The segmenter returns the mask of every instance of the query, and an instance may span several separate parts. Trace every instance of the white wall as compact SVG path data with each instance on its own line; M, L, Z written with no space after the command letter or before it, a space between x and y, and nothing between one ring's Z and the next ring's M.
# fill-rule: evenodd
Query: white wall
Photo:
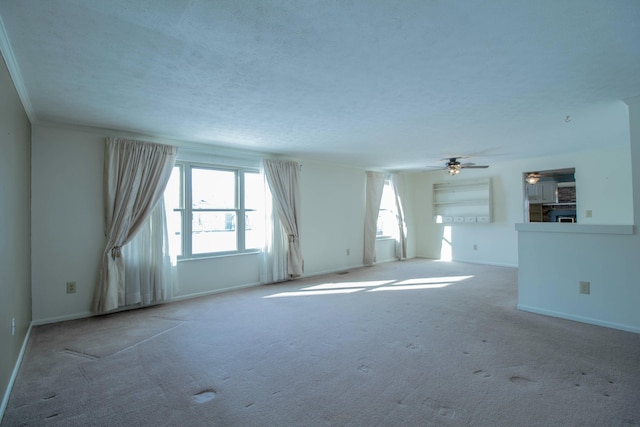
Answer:
M588 224L583 233L565 233L560 230L532 230L530 224L527 231L519 231L518 309L640 333L640 311L637 306L640 299L640 265L637 258L640 251L640 237L637 232L637 225L640 220L640 98L629 106L630 153L622 152L616 160L605 155L590 158L593 165L599 166L600 174L590 177L587 170L576 173L578 179L589 179L591 192L585 194L580 187L578 194L581 214L586 209L593 209L594 217L590 222L586 217L583 222ZM617 182L616 174L626 176L633 194L627 194ZM615 234L619 227L589 225L590 224L629 224L629 234ZM590 282L590 295L580 294L580 281ZM628 153L631 163L620 164ZM621 206L626 207L624 214L616 215ZM568 228L572 224L557 224Z
M178 275L179 287L175 299L181 299L255 285L260 283L260 264L257 254L244 254L241 255L188 260L178 262Z
M32 186L33 190L32 235L33 318L35 323L45 323L89 315L102 252L104 248L102 184L104 137L108 135L137 137L123 132L98 130L41 123L33 129L33 153ZM301 240L306 276L362 266L365 171L361 169L310 161L302 159L301 184ZM258 255L242 255L183 261L177 263L180 286L175 297L179 299L257 284L260 279ZM77 293L66 295L66 284L69 280L77 282ZM409 235L409 256L415 255L415 238ZM409 200L407 222L412 220ZM137 135L141 139L153 141L157 139Z
M640 286L637 278L640 273L637 256L640 251L639 235L617 234L547 232L541 231L519 233L518 308L522 310L585 322L640 333L640 311L637 306L640 299ZM580 281L590 281L590 295L580 294ZM552 224L562 227L569 227L573 224Z
M319 163L303 159L301 175L301 242L303 255L305 262L305 275L314 274L362 265L363 251L365 188L365 171L361 169Z
M2 56L0 56L0 138L2 150L0 154L0 317L0 386L2 403L0 407L0 420L8 398L9 386L20 353L31 323L30 250L30 158L31 154L30 123L16 91ZM12 334L12 319L15 319L15 330Z
M417 227L417 256L439 259L444 225L433 223L432 196L432 183L468 178L491 177L493 192L493 222L489 224L457 224L452 226L453 260L510 266L518 266L518 242L514 224L524 222L524 191L522 174L525 172L575 167L576 173L577 215L579 224L633 224L633 203L629 141L621 141L618 147L599 151L589 151L549 157L516 160L505 162L492 162L489 169L464 170L459 176L451 177L444 171L432 171L413 175L414 192L413 196L415 207ZM593 215L590 219L585 216L585 210L591 210Z
M104 234L103 187L102 176L103 166L104 136L85 131L45 126L33 126L32 179L32 263L33 315L34 322L62 320L89 314L100 261L105 242ZM66 294L67 281L76 281L78 291L74 294Z

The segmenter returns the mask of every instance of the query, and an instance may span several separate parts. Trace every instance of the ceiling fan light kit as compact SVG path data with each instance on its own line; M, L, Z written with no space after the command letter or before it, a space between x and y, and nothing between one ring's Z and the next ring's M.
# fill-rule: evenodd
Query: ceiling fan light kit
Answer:
M537 173L529 173L525 179L527 183L533 185L537 183L539 181L540 177Z
M460 165L448 165L448 173L451 175L456 175L460 173L461 169Z
M445 168L451 176L459 175L463 168L477 168L475 169L487 168L490 166L486 165L477 165L473 163L461 163L457 160L460 158L467 158L465 156L457 157L445 158L441 160L447 161Z

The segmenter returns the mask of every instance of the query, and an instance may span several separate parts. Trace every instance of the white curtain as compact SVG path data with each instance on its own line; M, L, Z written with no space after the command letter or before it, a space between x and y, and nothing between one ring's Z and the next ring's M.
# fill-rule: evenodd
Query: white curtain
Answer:
M396 239L397 240L396 247L396 257L400 260L405 260L407 257L407 232L404 214L403 204L402 200L405 198L404 177L399 174L392 174L390 180L394 190L396 206L396 217L398 221L398 231Z
M102 268L99 282L95 293L93 309L99 313L109 311L125 305L125 265L121 248L130 241L143 226L161 198L172 171L177 153L177 147L119 138L107 138L105 149L104 180L105 214L105 231L107 242L103 255Z
M385 180L385 174L374 172L366 172L366 204L364 228L364 252L363 263L368 266L373 265L376 260L376 252L375 248L377 229L377 222Z
M287 272L290 278L294 278L303 274L304 264L301 251L299 230L300 202L299 175L299 165L297 162L271 159L264 159L263 162L264 173L270 189L273 199L273 203L281 223L286 233L288 242L287 251Z
M287 267L287 235L284 230L273 203L273 198L269 189L265 177L265 200L264 204L265 208L265 244L262 252L261 275L261 283L266 284L285 281L289 278Z
M125 266L125 293L124 306L139 305L145 306L172 298L177 285L176 255L170 255L167 225L167 213L165 207L164 198L161 198L148 219L129 243L122 247L122 256Z

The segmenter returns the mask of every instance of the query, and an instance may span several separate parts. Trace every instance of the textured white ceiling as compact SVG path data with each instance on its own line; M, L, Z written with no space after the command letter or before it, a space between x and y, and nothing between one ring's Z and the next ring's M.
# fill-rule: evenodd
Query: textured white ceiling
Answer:
M401 0L5 0L0 2L0 15L33 119L129 130L184 140L381 168L410 169L438 163L441 157L460 154L474 155L476 161L545 155L593 148L628 140L628 124L623 99L640 95L640 0L539 0L535 1Z

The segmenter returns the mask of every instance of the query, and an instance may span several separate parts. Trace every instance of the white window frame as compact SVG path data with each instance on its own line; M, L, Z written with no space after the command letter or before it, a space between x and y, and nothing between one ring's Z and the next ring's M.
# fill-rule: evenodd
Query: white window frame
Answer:
M246 236L245 223L246 213L257 211L253 209L247 209L245 205L245 173L260 173L259 169L248 167L235 167L231 166L179 160L174 165L180 168L180 184L181 188L180 201L181 208L174 208L173 212L181 212L182 219L181 242L182 247L181 254L176 258L180 261L185 260L207 258L261 252L258 248L246 248ZM192 216L194 212L233 212L236 216L236 250L226 251L218 251L192 254ZM204 169L231 172L235 173L236 206L232 209L228 208L212 209L194 209L192 203L192 169Z

